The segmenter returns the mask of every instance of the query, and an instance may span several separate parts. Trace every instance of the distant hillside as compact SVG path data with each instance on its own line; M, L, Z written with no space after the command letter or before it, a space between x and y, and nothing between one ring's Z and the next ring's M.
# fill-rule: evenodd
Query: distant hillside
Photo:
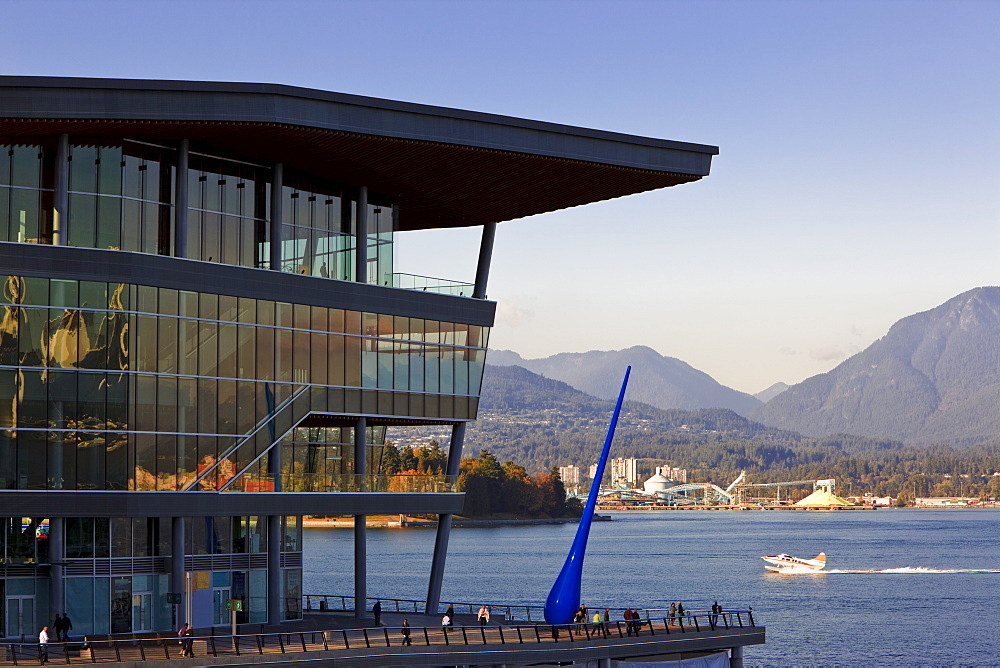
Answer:
M900 440L912 444L938 443L965 446L996 441L1000 435L1000 287L984 287L970 290L933 309L901 319L882 338L827 373L815 376L787 389L750 415L769 425L813 435L848 433Z
M753 395L757 399L764 403L766 403L779 394L787 390L790 386L783 382L779 382L772 385L766 389Z
M504 366L517 365L546 377L562 381L576 389L599 398L611 400L617 398L626 365L633 365L627 398L661 408L694 410L704 408L725 408L745 416L761 405L761 401L750 395L723 386L706 374L677 359L663 356L646 346L635 346L621 351L592 351L584 353L562 353L545 358L526 360L512 351L492 350L487 355L488 364Z
M852 453L892 452L901 444L848 436L813 439L751 421L727 409L661 409L638 402L626 400L616 433L612 456L639 458L641 472L650 476L655 466L668 463L687 468L696 480L714 479L727 483L742 470L763 472L773 468L796 471L791 475L824 477L830 469L823 462ZM585 468L597 460L613 409L613 402L592 397L561 382L544 378L521 367L486 365L478 420L469 426L465 442L465 456L476 456L481 449L488 449L502 461L513 460L533 471L546 471L555 466L575 464Z

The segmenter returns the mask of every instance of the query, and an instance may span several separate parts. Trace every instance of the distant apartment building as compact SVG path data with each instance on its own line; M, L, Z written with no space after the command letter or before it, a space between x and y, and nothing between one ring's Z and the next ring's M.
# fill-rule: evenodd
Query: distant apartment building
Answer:
M610 460L611 468L611 477L612 483L617 484L624 483L634 487L638 481L637 460L634 458L618 458Z
M590 466L588 470L588 477L592 480L596 477L596 473L598 465L595 463L591 465Z
M660 468L664 476L669 478L674 481L683 483L687 483L687 477L688 473L686 469L668 466L660 467Z
M580 485L580 468L577 466L564 466L558 467L559 474L562 481L565 485Z

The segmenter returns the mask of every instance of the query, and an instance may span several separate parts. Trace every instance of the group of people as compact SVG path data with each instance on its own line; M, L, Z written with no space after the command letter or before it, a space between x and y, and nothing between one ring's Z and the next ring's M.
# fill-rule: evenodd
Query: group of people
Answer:
M638 636L644 623L637 609L626 608L623 613L623 618L626 624L627 635L632 636Z
M70 642L70 637L69 633L73 628L72 623L67 614L61 614L57 613L52 625L52 629L55 634L55 642ZM44 626L39 633L39 659L43 663L48 661L48 644L50 643L49 626Z

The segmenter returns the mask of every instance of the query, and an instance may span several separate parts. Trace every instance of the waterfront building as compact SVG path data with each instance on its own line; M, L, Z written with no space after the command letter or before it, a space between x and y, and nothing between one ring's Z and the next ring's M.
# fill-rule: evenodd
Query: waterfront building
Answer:
M17 77L0 79L0 511L0 624L6 637L30 636L57 613L69 613L76 635L164 630L188 620L198 628L227 623L232 605L238 622L279 624L302 616L302 514L354 515L355 610L364 614L367 591L365 516L372 513L439 514L426 608L437 610L452 515L463 508L456 481L465 425L476 417L487 343L496 308L486 291L496 223L697 180L707 175L716 148L484 114L267 84ZM398 234L467 226L483 228L475 279L463 281L400 274L393 269ZM380 474L381 449L387 427L440 426L450 431L448 470L443 476L391 476Z
M580 470L578 466L570 465L572 466L564 466L558 467L560 478L565 485L573 485L575 486L580 484Z
M611 479L612 485L618 486L623 485L634 487L637 485L639 478L637 466L637 460L634 458L616 458L610 460Z

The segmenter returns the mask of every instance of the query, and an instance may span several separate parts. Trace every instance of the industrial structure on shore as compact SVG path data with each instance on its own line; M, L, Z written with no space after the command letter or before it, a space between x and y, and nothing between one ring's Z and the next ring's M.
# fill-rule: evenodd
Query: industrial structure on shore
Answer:
M629 487L619 484L602 489L599 506L600 510L629 509L708 508L731 509L770 508L817 508L854 507L852 503L836 495L836 483L835 479L804 480L764 483L748 483L744 471L725 488L710 482L682 482L668 478L669 467L657 467L655 473L644 482L641 489ZM812 493L802 494L802 489L810 489Z

